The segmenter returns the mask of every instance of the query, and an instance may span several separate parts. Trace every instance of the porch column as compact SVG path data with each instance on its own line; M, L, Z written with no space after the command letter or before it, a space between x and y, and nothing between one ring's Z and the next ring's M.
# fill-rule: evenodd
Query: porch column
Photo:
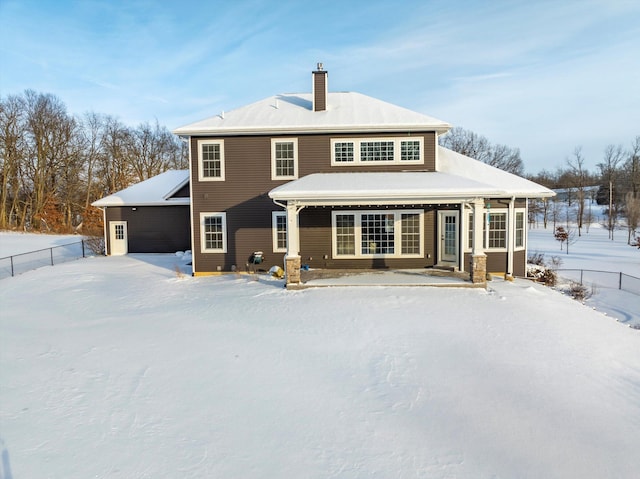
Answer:
M300 284L300 273L301 259L299 253L299 241L298 218L298 213L300 210L294 201L289 201L286 208L287 218L287 252L285 257L286 279L286 284Z
M515 198L511 198L509 203L507 223L507 269L505 279L512 278L513 276L514 253L515 243Z
M486 281L486 262L487 258L483 246L483 227L484 199L480 198L477 198L472 202L473 206L473 240L472 255L471 270L470 274L472 283L476 284L485 283Z

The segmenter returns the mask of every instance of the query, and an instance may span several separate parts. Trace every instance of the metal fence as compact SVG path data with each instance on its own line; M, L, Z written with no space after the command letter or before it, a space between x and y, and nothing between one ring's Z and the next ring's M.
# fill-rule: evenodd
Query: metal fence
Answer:
M85 240L77 242L43 249L31 252L0 258L0 279L6 278L45 266L49 266L86 257L89 250Z
M597 287L617 289L640 295L640 278L619 272L613 272L592 270L574 269L560 269L556 271L563 278L577 282L583 285L593 285Z

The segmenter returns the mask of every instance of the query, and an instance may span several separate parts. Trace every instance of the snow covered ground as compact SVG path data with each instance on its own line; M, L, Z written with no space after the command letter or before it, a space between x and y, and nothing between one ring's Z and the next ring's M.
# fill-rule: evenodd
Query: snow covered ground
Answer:
M281 281L259 276L188 277L183 258L172 255L131 255L124 257L95 257L45 268L0 281L0 478L107 478L205 478L300 478L428 477L433 478L635 478L640 468L640 332L592 309L593 297L585 306L553 290L524 280L490 282L488 290L411 287L318 288L301 291L284 291ZM555 254L560 250L550 231L531 231L530 248ZM625 245L620 265L640 269L639 252ZM628 294L620 305L637 315L639 298ZM0 251L5 251L7 235L0 235ZM579 254L580 239L567 257ZM600 254L611 251L609 243L598 248Z
M624 273L623 284L640 294L640 250L627 245L626 232L621 230L615 232L613 241L609 239L607 230L598 224L591 224L588 234L584 230L582 236L575 235L573 244L569 245L569 254L566 253L566 244L560 251L560 244L554 237L551 224L546 230L542 227L529 230L529 253L542 253L549 262L554 256L561 260L559 275L569 280L578 280L581 273L561 270L586 270L607 271L611 274L585 272L583 279L585 284L596 281L592 296L584 303L632 327L640 327L640 295L618 290L619 276L615 273ZM562 290L568 287L568 281L560 281L557 289ZM591 289L589 284L589 294Z

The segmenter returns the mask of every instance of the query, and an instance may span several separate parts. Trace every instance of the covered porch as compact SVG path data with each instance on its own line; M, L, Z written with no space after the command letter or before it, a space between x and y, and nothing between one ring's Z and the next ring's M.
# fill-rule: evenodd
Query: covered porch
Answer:
M301 283L332 284L362 281L361 273L366 269L370 279L379 284L408 283L430 284L465 283L484 286L486 281L486 257L483 247L483 229L485 198L497 195L498 191L478 182L448 174L432 172L368 173L339 173L313 174L281 186L268 193L272 200L286 211L286 254L285 259L287 287L300 287ZM331 229L330 253L322 255L326 264L330 262L333 270L350 271L341 275L329 271L319 278L300 270L310 257L301 255L301 231L300 214L305 211L321 209L330 211L332 224L323 226ZM430 274L428 268L436 271L441 268L449 272L449 280L442 280L436 275ZM471 252L467 247L466 231L472 231L473 238ZM302 243L302 250L309 249Z

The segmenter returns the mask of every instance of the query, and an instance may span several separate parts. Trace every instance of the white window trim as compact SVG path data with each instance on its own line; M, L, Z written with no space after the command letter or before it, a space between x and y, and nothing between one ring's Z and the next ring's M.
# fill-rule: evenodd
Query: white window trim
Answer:
M424 210L334 210L332 213L332 255L335 260L346 259L381 258L424 258ZM362 254L361 239L362 241L361 221L361 217L366 214L394 214L394 237L395 253L391 254ZM354 228L356 253L352 255L340 254L337 253L336 221L336 215L355 215L355 226ZM420 251L416 254L401 254L402 243L401 214L419 214L420 246Z
M272 232L273 248L273 252L287 252L286 244L283 248L278 247L278 241L277 218L280 217L285 218L285 233L286 231L286 211L272 211Z
M201 253L227 253L227 231L226 212L200 212L200 233ZM223 238L223 248L219 249L208 249L205 247L206 243L205 239L204 218L213 216L218 216L222 218Z
M331 139L331 166L376 166L407 164L424 164L424 137L377 137L375 138L335 138ZM362 142L394 142L394 161L361 161L360 157L361 145ZM336 162L335 155L335 143L348 143L350 142L354 143L354 160L351 162ZM418 160L401 160L401 146L403 141L418 141L420 145L420 156Z
M514 230L513 235L514 246L513 251L521 251L526 249L528 239L526 219L526 208L515 208L514 213L513 226ZM491 252L507 252L511 235L509 233L509 213L508 209L492 209L494 210L483 209L483 215L490 214L506 214L506 225L507 229L506 234L506 242L507 246L498 248L492 247L488 247L488 231L486 216L484 223L485 227L484 236L483 236L485 245L483 247L484 251ZM518 213L522 213L524 221L523 224L523 246L515 246L515 217ZM465 225L465 232L464 236L465 242L465 252L471 252L472 250L469 239L469 233L471 229L473 212L467 211L467 215Z
M298 179L298 138L271 138L271 180L283 180ZM294 151L294 174L285 176L278 176L276 173L276 143L293 143Z
M225 181L225 165L224 144L224 140L208 140L204 139L202 140L198 140L197 155L198 153L198 177L199 181ZM220 163L221 161L220 173L221 173L219 177L205 177L204 174L202 148L205 145L219 145L220 151Z

